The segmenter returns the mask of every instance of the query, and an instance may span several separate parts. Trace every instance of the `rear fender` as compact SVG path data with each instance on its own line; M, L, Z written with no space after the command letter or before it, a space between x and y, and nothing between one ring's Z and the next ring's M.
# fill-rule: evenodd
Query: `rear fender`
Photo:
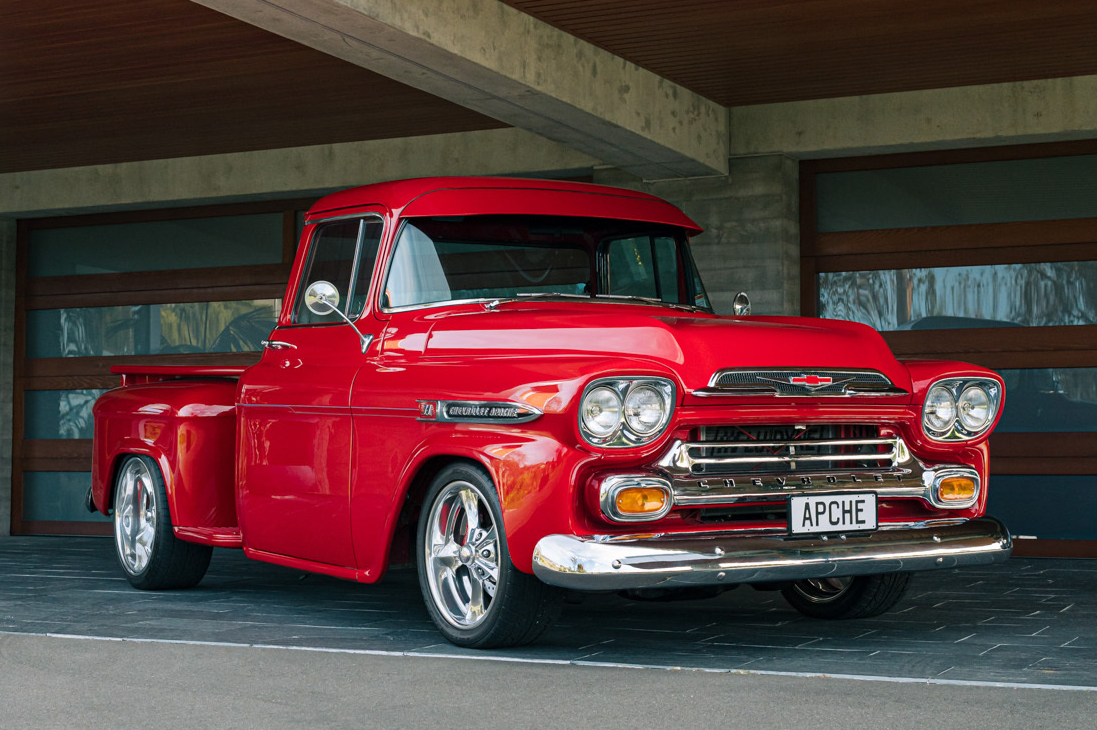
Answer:
M235 432L235 382L225 380L177 381L135 385L109 391L96 402L92 476L92 498L98 510L107 515L111 507L111 493L120 463L128 453L151 457L158 465L165 482L169 507L174 527L236 527L234 472Z

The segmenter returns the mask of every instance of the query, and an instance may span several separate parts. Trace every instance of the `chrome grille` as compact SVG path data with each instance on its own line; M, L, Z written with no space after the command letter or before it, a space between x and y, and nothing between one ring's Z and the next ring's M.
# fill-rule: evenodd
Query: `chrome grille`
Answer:
M707 396L720 395L769 395L790 397L795 396L805 397L871 395L901 395L907 392L894 386L887 377L878 371L862 370L748 370L726 369L715 373L706 389L695 391L695 395Z
M814 472L833 470L876 470L892 468L899 459L900 443L897 437L881 438L877 427L870 425L813 425L807 426L775 425L752 425L748 426L708 426L695 429L692 440L683 444L693 475L758 474L794 473L808 469Z

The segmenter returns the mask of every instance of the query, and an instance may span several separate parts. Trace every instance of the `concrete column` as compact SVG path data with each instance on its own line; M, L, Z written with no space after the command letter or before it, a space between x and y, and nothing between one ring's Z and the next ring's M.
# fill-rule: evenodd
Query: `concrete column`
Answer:
M744 291L750 296L753 314L799 315L800 309L799 186L798 163L782 154L730 159L728 176L661 181L645 183L616 169L596 170L595 182L645 191L659 196L676 205L706 230L692 240L693 253L714 308L721 314L730 314L732 300L738 291Z
M11 520L13 411L14 367L14 342L16 221L0 217L0 538L9 536Z

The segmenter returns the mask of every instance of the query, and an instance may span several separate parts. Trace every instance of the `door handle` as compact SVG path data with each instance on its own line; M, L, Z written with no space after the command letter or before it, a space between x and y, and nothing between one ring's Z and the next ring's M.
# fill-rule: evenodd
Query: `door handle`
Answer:
M267 349L276 350L297 349L296 345L287 342L274 340L263 340L261 344Z

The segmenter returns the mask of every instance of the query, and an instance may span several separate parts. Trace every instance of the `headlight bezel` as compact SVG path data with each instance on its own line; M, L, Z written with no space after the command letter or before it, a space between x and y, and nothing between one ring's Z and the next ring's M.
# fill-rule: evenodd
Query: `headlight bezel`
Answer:
M593 380L585 387L579 401L578 416L578 425L581 436L586 443L599 448L630 448L648 445L665 433L671 421L675 409L677 394L677 385L670 378L658 376L625 375L625 376L604 377ZM664 411L662 417L654 428L645 433L639 433L628 424L625 412L626 404L630 392L640 388L651 388L663 399ZM617 425L612 432L604 436L600 436L587 427L584 417L586 410L588 396L600 388L609 388L616 393L621 404Z
M922 403L921 419L922 431L933 441L949 443L975 440L986 434L995 422L1002 404L1003 387L999 381L991 378L974 376L945 378L934 381L926 391L926 397ZM928 420L930 400L929 395L939 388L948 392L954 404L954 413L946 426L939 428L932 426ZM984 423L978 428L972 428L964 422L965 411L965 407L971 403L963 397L970 392L977 392L987 397L988 412Z

